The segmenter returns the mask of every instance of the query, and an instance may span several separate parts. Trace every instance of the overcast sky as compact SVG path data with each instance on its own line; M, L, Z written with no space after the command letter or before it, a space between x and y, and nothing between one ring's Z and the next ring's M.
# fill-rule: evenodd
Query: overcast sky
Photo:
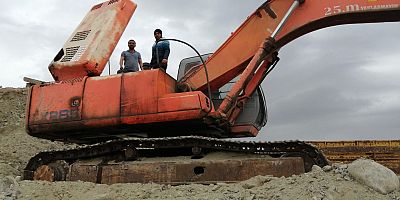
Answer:
M257 138L263 140L330 140L363 139L400 139L400 22L375 24L348 25L323 29L303 36L283 47L280 52L281 61L263 83L269 111L269 121ZM47 66L92 6L103 1L93 0L78 1L74 0L21 0L4 3L0 8L0 60L1 66L0 83L1 87L24 87L23 76L52 82ZM240 0L209 0L195 1L172 0L166 1L144 0L136 0L138 7L125 32L111 58L111 73L116 73L120 52L126 49L128 39L136 39L137 49L145 62L149 62L151 57L151 46L154 41L153 32L154 28L162 28L164 37L181 39L193 45L201 54L215 51L226 39L263 1L257 0L248 1ZM172 43L168 73L176 77L178 64L182 58L195 55L189 48L178 43ZM105 76L109 69L105 69Z

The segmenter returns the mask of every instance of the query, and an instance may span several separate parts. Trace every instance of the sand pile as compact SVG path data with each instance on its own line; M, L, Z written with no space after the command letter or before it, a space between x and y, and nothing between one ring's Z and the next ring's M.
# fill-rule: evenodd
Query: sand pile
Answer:
M373 200L377 199L400 200L399 178L390 174L390 170L369 160L360 160L349 165L341 164L335 164L322 168L315 166L311 172L296 176L282 177L259 176L243 182L232 184L223 184L203 185L195 184L175 186L154 184L123 184L105 185L82 182L60 182L54 183L35 181L27 181L21 180L22 171L30 157L41 151L63 148L65 144L33 138L26 134L24 130L25 104L27 91L23 89L1 88L0 93L0 200L5 199L63 199L102 200L125 199L228 199L241 199L245 200L262 199L309 199L313 200L354 199Z

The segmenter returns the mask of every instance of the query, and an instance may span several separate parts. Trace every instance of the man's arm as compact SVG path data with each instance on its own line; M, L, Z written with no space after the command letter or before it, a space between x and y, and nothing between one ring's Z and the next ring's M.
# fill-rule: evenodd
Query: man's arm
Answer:
M121 55L119 63L121 71L123 68L124 56L122 55Z
M141 56L142 55L138 52L137 51L138 55L138 63L141 71L142 69L143 71L143 64Z
M164 54L163 58L162 63L166 64L168 62L168 58L170 53L170 46L169 41L162 41L164 42L163 45L164 50Z
M139 65L141 70L143 70L143 63L141 58L139 58L138 61Z

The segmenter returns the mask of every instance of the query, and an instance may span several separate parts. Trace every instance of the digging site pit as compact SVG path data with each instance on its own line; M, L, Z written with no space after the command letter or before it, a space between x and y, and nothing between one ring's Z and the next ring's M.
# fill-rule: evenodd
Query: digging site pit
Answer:
M24 127L27 88L0 88L0 200L23 199L52 200L56 199L87 200L140 199L222 199L241 199L245 200L262 199L305 199L318 200L349 199L378 200L376 199L400 200L399 177L387 168L371 160L360 159L349 164L334 163L323 168L314 166L312 171L308 173L286 177L257 176L242 182L230 184L222 183L208 185L192 184L173 186L150 183L146 184L118 184L108 185L83 182L58 182L30 181L22 180L23 169L31 157L42 151L61 149L67 147L73 147L74 145L34 138L26 134Z

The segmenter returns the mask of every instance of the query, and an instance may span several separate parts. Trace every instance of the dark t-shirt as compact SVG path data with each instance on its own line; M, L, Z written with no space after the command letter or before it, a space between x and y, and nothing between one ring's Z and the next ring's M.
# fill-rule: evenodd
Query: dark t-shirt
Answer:
M121 54L122 57L124 57L124 71L132 71L134 72L139 71L139 67L138 60L142 58L141 57L140 53L136 51L132 52L131 53L128 49L127 51L123 51Z

